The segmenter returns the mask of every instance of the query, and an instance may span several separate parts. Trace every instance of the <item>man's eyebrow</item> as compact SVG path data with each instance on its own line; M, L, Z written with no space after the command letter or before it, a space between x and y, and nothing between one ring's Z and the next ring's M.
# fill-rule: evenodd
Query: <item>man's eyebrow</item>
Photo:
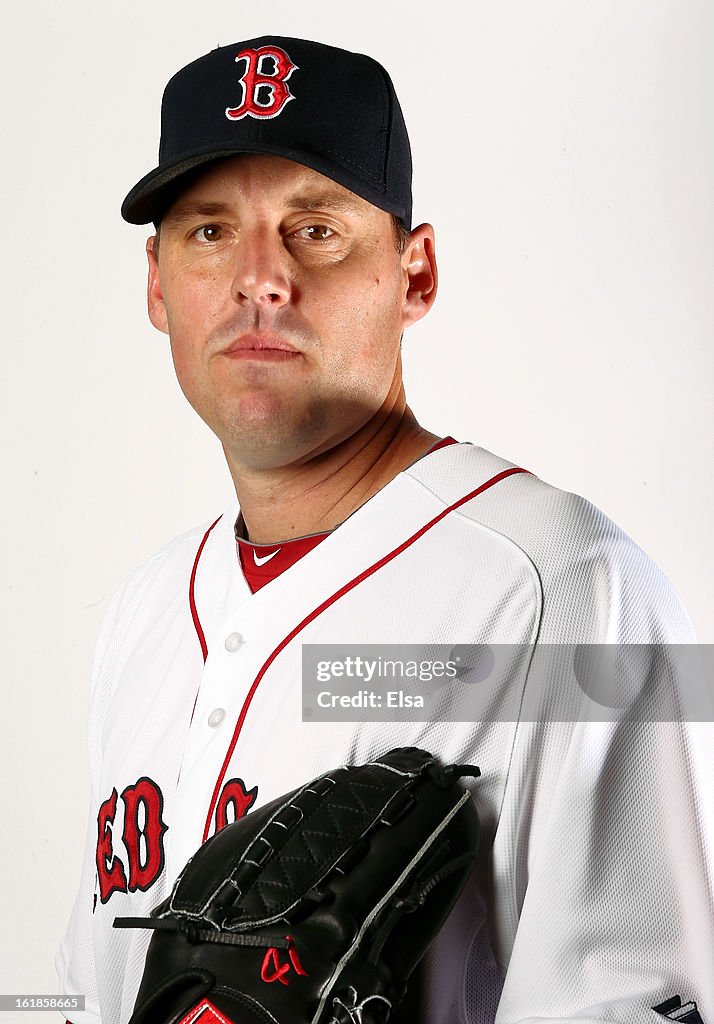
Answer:
M286 199L284 205L288 208L310 211L319 210L328 210L338 212L358 212L365 204L363 200L349 194L344 195L329 191L303 192L294 194Z
M183 201L179 200L170 210L166 216L172 220L180 220L189 219L195 217L214 217L224 215L230 211L229 205L223 202L194 200L188 200Z
M283 208L292 210L317 211L321 210L348 213L358 213L365 203L356 196L337 194L330 191L320 191L318 192L299 192L285 198ZM198 217L219 217L233 212L230 204L218 201L185 199L177 201L165 218L173 221L181 221Z

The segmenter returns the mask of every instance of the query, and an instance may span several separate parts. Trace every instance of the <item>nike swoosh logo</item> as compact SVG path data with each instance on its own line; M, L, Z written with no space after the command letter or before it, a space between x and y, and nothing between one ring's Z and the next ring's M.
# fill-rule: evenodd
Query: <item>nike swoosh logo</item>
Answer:
M263 557L259 557L253 548L253 554L254 562L256 566L262 566L275 556L281 549L280 547L271 553Z

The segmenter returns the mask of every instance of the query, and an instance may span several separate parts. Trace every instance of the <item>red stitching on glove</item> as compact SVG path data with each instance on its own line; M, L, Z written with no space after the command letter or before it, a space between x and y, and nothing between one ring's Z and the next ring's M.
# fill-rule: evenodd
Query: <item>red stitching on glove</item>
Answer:
M264 956L261 968L261 979L268 984L277 981L284 985L288 985L289 981L285 977L292 967L298 975L307 976L308 974L301 965L292 937L288 935L285 937L289 943L288 949L289 963L281 964L278 951L275 947L270 947ZM272 973L269 972L272 967Z

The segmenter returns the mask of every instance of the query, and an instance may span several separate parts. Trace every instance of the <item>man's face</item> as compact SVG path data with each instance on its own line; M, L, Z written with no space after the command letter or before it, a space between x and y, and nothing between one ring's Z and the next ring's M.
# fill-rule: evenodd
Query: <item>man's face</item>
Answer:
M149 307L152 324L169 334L178 380L188 400L221 440L229 460L259 469L289 464L322 452L355 433L398 394L401 386L400 337L405 326L425 315L435 291L432 233L427 225L417 230L403 254L397 252L392 217L319 173L280 157L249 155L218 162L187 187L162 220L157 261L149 241ZM422 286L431 279L431 291Z

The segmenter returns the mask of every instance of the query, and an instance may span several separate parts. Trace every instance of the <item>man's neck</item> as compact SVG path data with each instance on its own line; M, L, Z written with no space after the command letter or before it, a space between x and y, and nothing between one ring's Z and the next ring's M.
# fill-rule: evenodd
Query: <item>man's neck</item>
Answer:
M371 422L349 438L305 463L263 471L247 470L228 458L244 522L251 541L258 544L270 544L333 529L406 468L417 460L440 439L419 425L406 405L397 419L393 415L378 423Z

